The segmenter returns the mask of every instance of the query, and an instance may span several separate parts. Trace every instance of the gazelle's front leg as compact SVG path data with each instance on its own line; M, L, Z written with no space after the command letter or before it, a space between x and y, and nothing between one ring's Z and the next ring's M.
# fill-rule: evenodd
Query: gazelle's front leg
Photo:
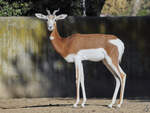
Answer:
M81 79L80 75L81 77L80 66L80 62L81 62L79 58L75 58L75 62L76 76L76 101L74 105L73 106L73 107L77 107L78 102L79 104L80 98L80 91L79 93L80 89L80 83Z
M83 101L81 105L83 108L85 105L86 99L86 95L84 81L84 74L83 65L81 61L80 64L81 76L80 75L81 79L81 85L83 97Z

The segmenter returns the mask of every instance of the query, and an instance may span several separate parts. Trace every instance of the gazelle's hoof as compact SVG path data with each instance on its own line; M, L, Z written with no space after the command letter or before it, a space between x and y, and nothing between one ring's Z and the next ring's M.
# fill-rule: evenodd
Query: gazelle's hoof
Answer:
M121 106L121 104L119 104L118 103L117 108L120 108Z
M84 102L83 104L82 102L81 107L84 108L85 106Z
M77 108L77 104L74 104L73 107L76 108Z
M109 104L108 107L111 108L112 108L112 104Z

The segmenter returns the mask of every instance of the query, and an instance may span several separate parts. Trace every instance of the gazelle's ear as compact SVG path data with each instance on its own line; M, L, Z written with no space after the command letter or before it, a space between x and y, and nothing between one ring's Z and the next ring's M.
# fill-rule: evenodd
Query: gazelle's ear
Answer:
M61 14L61 15L56 16L56 20L64 19L69 15L65 14Z
M37 18L47 20L47 16L44 15L40 13L36 13L35 15Z

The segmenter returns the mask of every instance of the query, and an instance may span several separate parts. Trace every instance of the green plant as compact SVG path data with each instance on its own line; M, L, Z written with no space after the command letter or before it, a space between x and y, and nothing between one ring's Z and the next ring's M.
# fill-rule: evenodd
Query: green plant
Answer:
M4 0L0 0L0 16L16 16L25 15L27 12L28 11L31 9L31 2L30 1L28 2L23 1L23 0L14 1L12 2L11 0L11 2Z

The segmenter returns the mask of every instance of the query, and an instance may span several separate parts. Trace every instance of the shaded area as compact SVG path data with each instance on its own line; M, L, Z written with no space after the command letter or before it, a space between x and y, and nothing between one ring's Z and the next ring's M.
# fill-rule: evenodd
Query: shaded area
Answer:
M74 89L74 79L73 72L74 68L71 64L67 64L54 50L51 45L48 37L49 33L48 34L46 23L37 19L33 18L27 18L19 17L17 18L14 17L10 18L0 18L0 30L1 28L0 35L0 72L0 89L1 97L32 97L59 96L66 97L66 96L75 94ZM72 88L67 88L68 84L71 84ZM66 70L70 70L67 73Z

